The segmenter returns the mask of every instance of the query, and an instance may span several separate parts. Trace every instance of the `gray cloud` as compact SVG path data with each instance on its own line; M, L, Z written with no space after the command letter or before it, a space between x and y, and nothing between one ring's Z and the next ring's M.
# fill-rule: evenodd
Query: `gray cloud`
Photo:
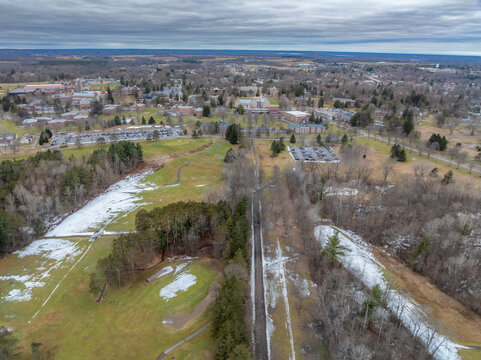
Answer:
M46 0L26 0L20 1L0 0L0 47L27 48L191 48L320 50L474 54L481 55L481 0L328 0L306 1L283 0L245 1L230 0L218 1L208 0L200 2L192 0L177 1L153 0L122 1L116 0L66 0L62 1Z

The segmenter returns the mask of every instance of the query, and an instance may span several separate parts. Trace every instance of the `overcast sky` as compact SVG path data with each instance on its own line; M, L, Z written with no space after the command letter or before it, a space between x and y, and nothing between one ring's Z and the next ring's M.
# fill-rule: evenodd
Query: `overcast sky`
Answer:
M0 48L135 48L178 49L250 49L383 52L439 54L462 54L481 55L481 0L268 0L259 1L215 0L58 0L0 0Z

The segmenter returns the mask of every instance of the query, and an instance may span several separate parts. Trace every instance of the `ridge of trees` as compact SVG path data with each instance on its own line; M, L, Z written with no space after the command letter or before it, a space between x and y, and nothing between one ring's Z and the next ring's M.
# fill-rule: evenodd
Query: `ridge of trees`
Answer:
M5 160L0 162L0 253L10 252L21 246L27 245L34 236L43 234L46 229L46 225L55 217L71 209L80 204L91 195L97 193L112 183L121 175L135 168L142 157L142 150L141 145L126 141L110 144L109 150L97 149L90 155L78 159L74 157L64 158L61 152L57 150L48 150L44 152L38 152L33 156L19 161Z

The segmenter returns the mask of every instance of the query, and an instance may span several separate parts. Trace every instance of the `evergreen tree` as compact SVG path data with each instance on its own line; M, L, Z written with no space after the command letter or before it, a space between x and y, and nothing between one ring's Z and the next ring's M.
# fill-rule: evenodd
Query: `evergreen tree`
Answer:
M229 125L226 131L226 139L232 144L237 144L239 141L240 126L239 126L236 124L233 124Z
M294 134L295 133L291 134L290 141L290 143L295 144L296 142L296 138Z
M108 85L107 92L107 102L111 104L114 104L114 98L111 90L109 86Z
M150 116L149 121L148 119L148 124L151 125L152 125L156 123L153 117L154 116Z
M204 105L202 109L202 116L205 117L209 117L211 112L211 109L209 105Z
M324 100L322 96L319 98L318 105L319 109L320 108L324 107Z
M336 233L328 238L328 242L327 243L322 251L322 254L327 256L328 257L330 262L339 262L340 257L345 255L345 253L348 249L340 244L339 233L339 231L336 231Z
M145 116L142 116L141 123L143 125L147 124L146 123L146 121L144 117Z

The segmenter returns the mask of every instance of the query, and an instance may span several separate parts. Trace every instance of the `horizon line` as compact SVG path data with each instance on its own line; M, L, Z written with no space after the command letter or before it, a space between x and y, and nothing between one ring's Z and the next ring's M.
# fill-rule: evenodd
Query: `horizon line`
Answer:
M205 48L198 49L192 48L131 48L127 47L123 48L65 48L61 47L57 48L14 48L0 47L0 51L30 51L34 50L51 51L83 51L87 50L94 51L94 50L115 51L126 50L133 51L208 51L212 52L217 51L225 51L240 52L244 51L249 52L271 52L288 53L292 52L303 53L331 53L354 54L364 54L387 55L401 55L424 56L447 56L470 57L481 57L481 54L478 55L474 54L460 54L438 53L422 53L400 52L354 51L326 50L296 50L292 49L288 50L274 49L235 49L221 48L217 49Z

